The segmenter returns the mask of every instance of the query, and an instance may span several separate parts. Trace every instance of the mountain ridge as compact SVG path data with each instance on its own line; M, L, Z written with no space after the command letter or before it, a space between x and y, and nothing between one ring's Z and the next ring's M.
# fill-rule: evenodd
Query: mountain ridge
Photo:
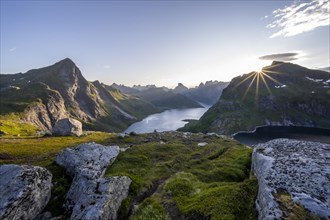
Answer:
M66 58L54 64L43 68L29 70L25 73L11 74L1 74L1 81L0 85L1 95L1 107L0 114L3 115L14 112L18 112L23 115L20 120L31 123L43 130L49 131L59 119L66 117L72 117L81 121L86 129L110 131L120 131L139 119L141 119L149 114L159 112L159 110L151 104L144 102L145 106L137 104L139 113L135 115L134 108L127 109L119 102L133 100L135 104L141 100L137 98L129 96L122 96L123 100L116 100L106 88L100 84L88 82L83 76L81 72L74 62L70 58Z
M229 84L224 90L218 102L214 105L202 116L200 120L191 122L181 129L182 131L203 132L216 132L222 134L232 134L241 131L253 131L255 127L267 125L304 126L330 128L330 73L319 70L313 70L300 66L296 64L274 61L271 65L263 68L261 72L253 72L233 78Z

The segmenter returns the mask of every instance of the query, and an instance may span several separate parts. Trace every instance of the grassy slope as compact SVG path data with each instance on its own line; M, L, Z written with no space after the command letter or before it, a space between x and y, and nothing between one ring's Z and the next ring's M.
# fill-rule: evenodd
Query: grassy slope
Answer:
M156 133L130 136L123 138L107 133L93 133L83 137L5 138L0 138L0 164L14 163L19 164L31 164L46 167L53 173L53 186L51 200L46 209L51 211L55 215L63 214L62 204L64 200L65 193L69 188L71 179L65 175L65 171L54 162L57 153L64 148L74 146L80 143L91 141L107 145L117 144L121 147L131 147L126 151L121 153L115 163L108 170L106 175L127 175L132 178L133 182L131 186L129 197L124 201L120 211L120 218L125 219L132 204L139 204L137 210L131 215L131 219L164 219L180 217L184 217L192 219L197 216L209 217L213 219L231 219L244 217L249 218L256 218L254 206L254 201L257 191L257 181L249 179L251 150L234 141L215 137L211 137L198 134L185 138L183 133L172 133ZM203 148L196 145L200 142L208 142ZM166 143L160 145L160 140Z

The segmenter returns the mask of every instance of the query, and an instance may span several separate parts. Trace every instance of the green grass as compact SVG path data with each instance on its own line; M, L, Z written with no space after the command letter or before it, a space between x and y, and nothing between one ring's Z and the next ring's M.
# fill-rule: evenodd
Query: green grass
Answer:
M197 134L188 139L177 137L172 137L168 134L158 137L154 134L153 139L164 140L166 144L152 141L135 145L120 155L115 162L107 171L106 175L110 176L117 175L125 175L133 179L129 195L120 210L120 218L125 219L133 203L139 203L139 208L132 214L131 219L152 219L153 215L160 219L167 219L170 214L171 210L166 210L167 204L175 204L179 213L187 218L197 215L217 219L239 219L243 216L249 219L256 219L254 204L257 188L257 181L249 179L251 159L251 150L234 141L215 137L210 137ZM204 147L198 147L197 143L203 141L209 143ZM144 196L148 198L143 200Z
M39 130L38 128L28 123L26 123L19 120L22 116L22 114L15 113L11 113L11 114L4 115L0 115L0 130L4 133L6 137L15 136L27 136L36 135L36 134Z
M105 143L109 138L113 138L117 135L107 133L95 132L83 137L46 137L14 138L0 138L0 164L26 164L39 166L47 168L52 173L53 177L52 183L53 185L51 194L51 198L45 210L51 211L54 216L61 215L65 212L62 206L64 202L65 193L69 190L71 183L71 179L65 174L65 170L55 163L55 158L58 152L67 147L72 147L81 143L90 142ZM1 159L2 155L6 155L7 159Z
M53 175L52 197L46 208L56 216L61 215L65 212L62 207L65 195L71 185L71 179L65 174L65 170L54 163L57 153L66 147L72 147L82 143L93 141L106 145L118 145L123 148L128 148L125 152L121 152L113 165L106 171L106 176L123 175L129 176L132 180L128 198L123 202L119 212L119 219L143 219L175 219L179 216L193 220L197 216L209 217L213 219L240 219L244 216L248 219L256 218L254 203L257 192L257 181L249 179L251 150L233 140L199 134L193 134L188 137L184 137L183 133L175 132L142 134L120 137L114 134L96 132L83 137L51 137L11 138L0 138L0 157L4 155L11 156L6 159L0 159L0 164L6 164L10 163L36 165L48 168ZM200 142L208 142L203 148L196 145ZM130 209L136 204L136 209Z

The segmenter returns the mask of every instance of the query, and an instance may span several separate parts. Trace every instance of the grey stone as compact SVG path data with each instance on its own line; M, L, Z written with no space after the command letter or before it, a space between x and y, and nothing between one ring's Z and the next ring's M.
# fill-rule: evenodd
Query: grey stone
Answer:
M62 151L57 157L56 162L67 170L68 174L73 177L73 181L69 191L66 196L65 208L72 212L71 219L117 219L117 212L123 199L127 197L131 181L129 177L114 177L102 178L107 167L113 163L119 153L119 146L111 146L107 147L94 143L85 143L87 144L82 144L72 149L68 148Z
M70 118L65 118L56 122L53 128L52 132L54 135L67 136L81 136L83 132L82 129L82 124L80 121Z
M49 201L51 194L51 186L52 174L44 168L33 166L21 165L23 166L13 165L2 165L0 168L0 219L20 219L24 220L33 219L42 211Z
M283 214L279 207L279 205L272 194L283 189L289 193L295 203L299 203L314 214L323 218L330 218L330 189L329 185L330 181L330 145L316 142L303 141L283 139L276 139L266 143L258 145L254 150L252 158L253 169L258 179L259 185L259 190L257 200L257 208L259 212L259 219L277 219L281 218Z

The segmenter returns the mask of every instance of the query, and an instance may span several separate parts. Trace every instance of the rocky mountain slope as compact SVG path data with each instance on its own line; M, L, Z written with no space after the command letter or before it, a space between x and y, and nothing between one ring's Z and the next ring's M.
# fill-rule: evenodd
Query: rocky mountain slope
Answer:
M138 98L122 94L114 89L110 89L106 87L98 82L89 82L84 78L79 69L72 60L67 58L50 66L38 69L31 70L25 73L11 74L1 74L0 91L1 91L0 114L5 115L13 112L21 114L21 120L32 123L43 130L50 130L58 120L67 117L71 117L79 120L83 123L84 129L102 130L109 131L119 131L126 127L130 124L147 115L159 111L156 107Z
M118 89L122 92L132 95L137 96L149 102L158 107L163 109L184 108L193 108L202 107L198 102L184 95L175 93L170 89L166 87L157 87L154 85L141 86L137 86L129 87L122 85L113 84L112 86Z
M212 105L216 103L219 99L222 93L223 89L227 87L229 83L230 82L209 81L208 81L204 84L205 83L200 83L200 85L193 88L189 88L189 90L187 87L180 83L178 85L173 91L175 93L182 94L195 101L208 105Z
M207 111L199 121L190 122L183 130L208 132L212 131L224 134L232 134L239 131L252 131L256 126L269 125L290 125L330 128L330 73L324 71L308 69L304 67L290 63L280 62L274 61L271 65L263 68L261 72L254 72L233 78L227 88L225 88L218 102Z

